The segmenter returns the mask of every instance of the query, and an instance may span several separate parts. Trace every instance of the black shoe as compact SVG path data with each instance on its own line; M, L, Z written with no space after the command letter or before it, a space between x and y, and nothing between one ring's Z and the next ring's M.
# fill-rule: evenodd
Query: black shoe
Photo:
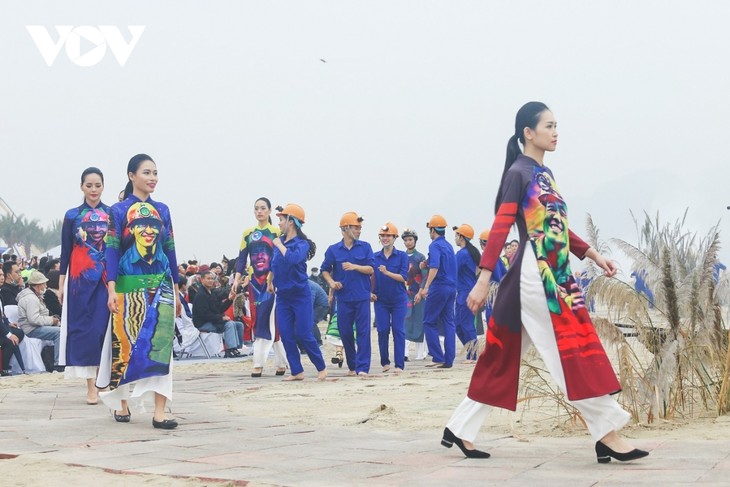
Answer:
M56 365L58 366L54 366L53 371L56 372L63 373L65 370L65 366L60 366Z
M169 430L175 428L179 425L175 419L165 419L161 421L156 421L153 417L152 424L154 428L165 429Z
M463 454L468 458L483 458L485 459L490 457L489 453L474 449L472 450L466 448L462 440L457 437L447 428L445 428L443 434L442 438L441 443L444 447L451 448L455 444L459 447Z
M622 462L629 461L645 457L649 455L649 452L637 449L633 449L632 451L625 453L619 453L614 451L610 448L600 441L595 443L595 450L598 463L609 463L612 458Z
M116 421L122 423L129 423L131 420L131 410L128 410L128 412L126 415L122 414L119 414L115 411L113 411L113 416L115 420Z
M409 357L405 356L404 359L404 361L408 362L409 361Z

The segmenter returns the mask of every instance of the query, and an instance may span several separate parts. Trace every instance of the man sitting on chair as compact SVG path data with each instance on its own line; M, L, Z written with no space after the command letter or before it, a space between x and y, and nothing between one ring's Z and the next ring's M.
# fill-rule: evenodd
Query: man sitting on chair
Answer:
M0 298L0 346L2 350L2 364L0 367L0 374L4 376L9 375L10 371L10 360L12 355L17 352L17 347L24 337L23 331L17 327L16 323L10 323L4 313L2 300ZM0 286L4 285L4 272L0 268Z
M241 322L228 320L222 310L227 308L233 302L229 299L219 300L212 292L216 282L215 275L210 271L204 271L200 276L201 289L196 293L192 312L194 325L199 331L208 332L223 333L226 345L225 358L241 356L238 349L242 346L243 326Z
M20 292L17 297L18 307L18 325L28 337L54 341L54 368L59 371L58 363L60 342L60 318L56 316L50 316L48 309L44 303L43 296L46 290L48 280L41 272L33 270L28 279L28 287Z

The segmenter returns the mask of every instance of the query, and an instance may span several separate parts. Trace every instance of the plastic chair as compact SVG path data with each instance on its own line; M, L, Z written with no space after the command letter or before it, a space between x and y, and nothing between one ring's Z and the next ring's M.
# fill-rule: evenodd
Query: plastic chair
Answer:
M25 336L18 346L21 357L20 361L15 354L11 359L11 367L15 370L21 370L25 374L46 372L46 370L41 353L46 343L54 344L53 343L36 338ZM6 305L4 308L4 313L9 322L18 323L18 305Z

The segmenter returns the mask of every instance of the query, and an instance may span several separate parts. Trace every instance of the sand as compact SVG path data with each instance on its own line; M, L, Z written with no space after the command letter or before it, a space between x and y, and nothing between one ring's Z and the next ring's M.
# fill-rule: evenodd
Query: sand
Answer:
M360 431L364 429L402 431L440 430L466 392L473 365L455 364L454 369L430 369L425 367L426 362L407 362L405 373L380 373L379 358L373 356L372 376L366 378L344 377L344 370L329 365L329 359L334 353L333 347L325 346L324 354L333 377L324 383L316 382L314 369L304 357L307 379L302 382L290 383L274 381L235 380L250 375L251 363L221 359L206 363L176 362L175 379L197 378L212 374L231 377L231 388L216 394L229 412L267 419L279 419L288 424L313 426L324 425L341 427L345 436L349 428ZM590 438L581 421L550 397L537 397L519 403L517 411L494 410L481 430L486 437L510 436L526 441L535 436L576 436ZM130 476L92 468L34 462L21 455L17 458L2 460L3 477L12 481L9 485L27 486L42 485L53 480L57 485L103 483L110 486L130 485ZM656 421L651 424L632 424L622 431L628 438L706 439L726 439L730 418L699 417L668 421ZM0 390L12 388L41 390L64 380L62 374L38 374L0 379ZM134 484L154 486L192 486L209 484L196 480L172 478L160 475L134 475ZM22 473L29 468L39 471L48 471L48 479L39 481L24 479ZM270 366L266 373L274 373ZM378 346L374 343L374 354Z

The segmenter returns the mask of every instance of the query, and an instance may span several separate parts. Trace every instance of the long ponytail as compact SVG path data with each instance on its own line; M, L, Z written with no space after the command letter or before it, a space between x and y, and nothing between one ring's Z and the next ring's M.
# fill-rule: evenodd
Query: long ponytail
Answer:
M495 201L495 215L497 212L502 199L502 191L507 172L517 158L522 152L519 143L525 144L524 135L524 128L535 129L543 111L550 110L543 102L528 102L519 109L516 116L515 125L515 132L510 138L507 145L505 164L501 178L499 187Z
M295 224L296 232L298 237L306 241L309 245L309 249L307 255L307 261L311 260L315 256L316 252L316 244L306 236L299 225ZM294 221L296 219L292 217L289 217Z
M474 263L474 264L478 266L481 258L481 254L479 250L472 244L470 239L464 238L465 246L468 252Z
M156 164L154 160L150 156L146 154L138 154L133 156L128 163L127 170L127 177L131 173L135 174L139 168L142 163L146 161L150 161L154 164ZM133 186L131 178L126 185L124 190L124 194L122 200L126 199L129 195L133 193Z

